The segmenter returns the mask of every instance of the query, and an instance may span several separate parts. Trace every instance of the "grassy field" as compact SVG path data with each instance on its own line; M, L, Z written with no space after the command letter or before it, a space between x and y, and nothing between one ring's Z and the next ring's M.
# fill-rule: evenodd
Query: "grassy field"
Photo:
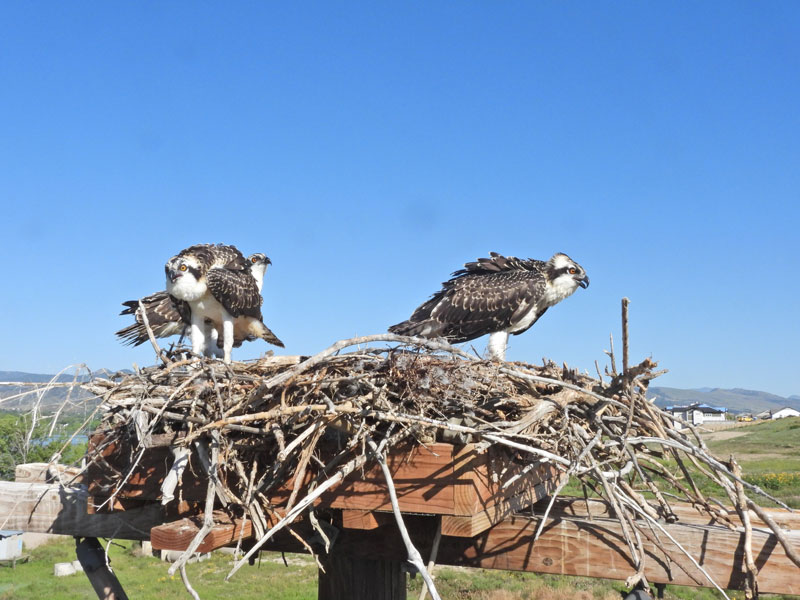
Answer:
M741 465L745 480L760 486L770 493L794 508L800 508L800 416L770 421L758 422L744 427L707 434L706 443L713 454L727 460L732 454ZM764 501L765 507L769 503Z
M766 422L708 434L707 443L714 454L723 459L733 453L743 467L745 478L763 487L792 506L800 507L800 417ZM621 582L498 571L441 567L436 572L437 586L444 599L466 600L617 600L623 588ZM230 583L223 581L231 565L231 556L215 552L209 561L188 565L187 570L194 587L203 598L218 598L228 595L240 600L310 600L316 598L317 567L308 556L287 555L290 564L286 567L278 554L264 554L259 565L241 569ZM66 539L32 550L32 560L13 569L0 567L0 600L67 599L92 599L97 598L84 574L59 578L53 577L53 563L75 560L74 541ZM168 565L154 558L136 556L132 543L124 542L109 549L112 565L130 598L149 600L177 597L188 597L179 577L168 577ZM712 590L668 586L666 598L692 600L709 600L722 597ZM422 578L409 578L409 599L418 598ZM572 493L581 493L577 487Z
M315 600L317 571L312 558L301 555L286 555L288 566L283 563L280 554L265 553L259 565L242 568L229 583L223 581L232 564L232 556L214 552L209 560L187 566L187 572L194 588L205 599L234 597L238 600ZM620 582L582 578L539 575L525 573L442 567L435 572L437 588L445 600L618 600L624 587ZM53 575L53 563L75 561L74 541L66 537L58 541L33 549L30 562L17 565L16 569L0 567L0 600L93 600L97 597L84 573L58 578ZM111 545L109 553L112 566L128 596L140 600L162 600L166 598L189 598L179 576L171 577L167 575L168 564L149 556L139 556L132 542ZM711 590L668 586L666 599L711 600L722 596ZM408 599L418 598L422 583L420 576L408 580Z

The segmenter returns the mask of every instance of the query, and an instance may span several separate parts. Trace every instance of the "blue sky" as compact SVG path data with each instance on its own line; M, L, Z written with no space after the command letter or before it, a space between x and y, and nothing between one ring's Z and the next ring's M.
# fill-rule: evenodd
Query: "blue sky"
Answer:
M4 268L0 298L0 369L51 373L73 362L114 369L153 363L152 348L123 348L112 334L128 322L118 315L120 302L164 288L163 263L193 242L225 242L272 258L265 284L264 320L287 343L287 353L314 353L340 338L380 332L406 317L462 264L491 252L544 259L561 250L585 266L592 284L552 309L526 334L512 338L508 358L537 362L544 356L594 372L595 359L604 365L609 333L619 338L620 298L630 297L632 360L651 356L671 371L657 383L677 387L740 387L800 395L800 287L797 270L800 253L800 5L792 2L641 3L637 2L89 3L5 2L0 9L0 188ZM269 349L256 341L234 356L252 359Z

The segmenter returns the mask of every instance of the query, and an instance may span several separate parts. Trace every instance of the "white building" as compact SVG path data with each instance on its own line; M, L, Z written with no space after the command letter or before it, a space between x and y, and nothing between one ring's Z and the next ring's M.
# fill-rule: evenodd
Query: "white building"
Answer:
M694 403L689 405L679 406L670 406L666 407L666 411L677 417L689 422L694 425L701 425L708 422L724 422L726 418L727 409L723 407L714 407L700 403Z
M780 409L772 412L771 419L778 419L786 417L795 417L800 416L800 411L790 407L784 407Z

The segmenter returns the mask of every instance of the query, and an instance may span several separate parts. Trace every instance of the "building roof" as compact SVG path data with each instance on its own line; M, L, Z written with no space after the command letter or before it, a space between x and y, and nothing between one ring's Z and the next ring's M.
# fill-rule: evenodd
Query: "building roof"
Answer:
M692 404L681 406L667 406L665 410L675 412L684 412L692 410L700 410L704 412L727 412L727 407L715 407L702 403L692 403Z
M0 539L11 537L16 535L20 535L24 533L24 531L20 530L0 530Z

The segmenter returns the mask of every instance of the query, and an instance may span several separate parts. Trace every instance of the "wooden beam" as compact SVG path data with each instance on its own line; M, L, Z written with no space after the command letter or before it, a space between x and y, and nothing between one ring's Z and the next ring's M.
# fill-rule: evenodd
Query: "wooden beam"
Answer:
M149 539L151 528L163 522L160 506L152 505L120 512L97 514L87 514L88 493L85 487L62 487L56 484L7 482L0 482L0 529L18 529L24 531L79 536L145 540Z
M597 499L586 500L582 498L568 497L564 496L557 499L554 506L556 513L562 513L566 516L572 516L580 518L598 517L607 518L612 515L607 502ZM716 522L706 513L688 503L671 503L670 506L680 522L686 524L712 525ZM789 531L800 531L800 511L791 512L785 509L777 508L763 509L782 529ZM766 525L753 511L749 511L751 522L754 527L766 527ZM735 523L740 522L735 509L731 507L719 509L730 516ZM542 503L534 508L543 510L547 503ZM658 509L656 502L651 502L652 507Z
M77 485L83 483L79 468L67 466L59 464L37 463L16 464L15 471L15 482L35 482L44 483L49 481L48 469L57 472L64 482L73 485Z
M556 516L549 520L535 545L533 539L539 518L516 516L505 520L481 535L469 540L447 537L442 539L437 563L509 570L516 570L617 579L622 580L635 572L619 523L610 519L573 519ZM662 524L668 533L686 549L723 588L739 589L744 582L743 561L743 534L720 526ZM800 594L800 569L789 560L775 537L761 530L753 532L753 549L759 571L759 590L763 592ZM710 587L711 583L665 534L659 532L659 540L667 552L659 551L652 539L643 538L647 558L645 573L649 581L684 585ZM796 546L800 549L800 532L795 532L790 536Z
M362 510L348 510L346 509L342 511L342 527L349 529L369 530L374 529L389 522L394 516L389 513L377 513L372 511Z
M202 526L202 517L185 518L151 528L150 537L153 549L164 550L186 550ZM245 522L241 519L232 520L222 512L215 512L215 525L197 548L196 552L205 553L229 545L235 545L241 536L243 540L248 540L253 535L252 528L252 521Z
M615 519L581 519L552 514L535 544L533 540L540 518L514 515L473 538L442 536L436 564L558 574L624 580L636 571L628 557L628 549L619 524ZM745 579L743 568L743 532L731 531L724 527L676 523L662 525L671 536L677 540L724 589L741 589ZM760 530L753 533L753 549L759 571L759 590L765 593L800 594L800 569L791 562L774 536ZM713 586L663 532L658 533L667 554L656 547L652 539L643 538L646 555L645 574L650 582L705 587ZM394 524L368 531L343 529L336 540L335 553L372 559L404 560L407 554ZM429 553L434 530L431 517L407 515L405 519L415 545L424 557ZM266 544L268 550L304 551L295 540L286 536ZM796 547L800 549L800 531L788 534Z
M486 508L478 513L470 516L464 516L442 515L441 519L442 535L448 536L470 538L475 536L490 528L515 512L523 508L528 504L524 500L518 501L516 497L509 500L501 502Z

